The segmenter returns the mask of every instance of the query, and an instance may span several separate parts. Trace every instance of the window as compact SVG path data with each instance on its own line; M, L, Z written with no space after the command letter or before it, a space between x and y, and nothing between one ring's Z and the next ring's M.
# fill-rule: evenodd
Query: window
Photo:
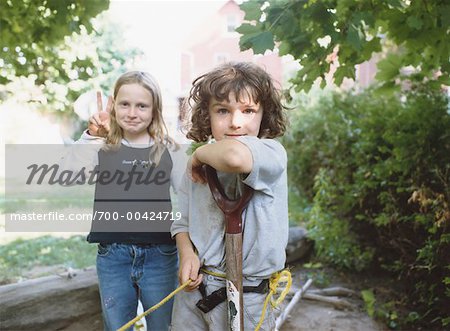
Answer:
M227 53L215 53L214 56L214 61L215 65L216 65L222 64L229 61L229 54Z
M230 33L234 32L238 25L238 21L236 15L232 14L234 15L228 15L227 18L227 32Z

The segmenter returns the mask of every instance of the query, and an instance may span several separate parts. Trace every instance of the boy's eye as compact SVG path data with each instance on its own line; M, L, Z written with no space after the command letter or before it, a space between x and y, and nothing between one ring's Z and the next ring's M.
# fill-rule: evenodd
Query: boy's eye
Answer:
M225 108L219 108L218 110L217 108L217 113L221 114L225 114L228 113L228 110Z

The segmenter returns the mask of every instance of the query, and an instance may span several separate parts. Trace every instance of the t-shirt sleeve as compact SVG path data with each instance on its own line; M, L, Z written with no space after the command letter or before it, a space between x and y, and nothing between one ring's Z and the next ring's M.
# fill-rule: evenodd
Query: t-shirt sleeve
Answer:
M277 184L287 168L287 155L283 146L277 141L273 139L261 139L257 137L249 136L239 137L238 140L250 149L253 159L253 167L250 173L245 178L243 182L254 189L263 192L273 197L273 188Z
M84 131L79 140L78 140L68 148L68 150L59 163L60 169L63 170L79 171L84 168L87 172L93 170L98 163L98 153L100 149L104 146L106 139L104 138L92 136L88 135L87 131Z
M189 232L189 217L188 219L189 211L189 198L188 193L189 189L190 181L185 174L182 179L180 187L177 195L178 207L174 214L176 216L179 212L180 218L176 217L172 224L170 229L172 237L181 232Z
M185 145L182 145L175 148L171 147L168 149L172 159L173 163L171 174L171 186L175 193L178 193L178 191L182 182L183 176L185 172L187 164L188 158Z

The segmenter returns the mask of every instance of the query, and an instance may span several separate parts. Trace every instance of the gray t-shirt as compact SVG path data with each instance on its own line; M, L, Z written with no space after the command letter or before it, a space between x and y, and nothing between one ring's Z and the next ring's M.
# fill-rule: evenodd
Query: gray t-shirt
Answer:
M234 174L217 173L227 194L231 199L239 189L239 182L242 181L255 190L254 194L246 210L243 214L243 274L247 279L260 278L268 278L271 274L284 268L285 262L285 249L288 238L288 210L287 187L287 156L284 147L275 140L247 136L237 138L250 149L253 157L253 170L242 180L240 175ZM212 196L208 185L193 183L185 174L179 192L179 207L182 215L181 219L174 221L171 228L172 237L181 232L188 232L191 240L198 252L199 259L203 265L214 270L225 272L225 227L223 213L218 207Z

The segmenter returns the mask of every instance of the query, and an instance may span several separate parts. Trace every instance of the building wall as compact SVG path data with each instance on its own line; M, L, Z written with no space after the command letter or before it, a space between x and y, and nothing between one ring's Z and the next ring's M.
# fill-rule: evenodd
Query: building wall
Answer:
M245 14L234 1L230 0L223 5L220 9L205 22L200 22L197 30L192 33L186 42L181 55L181 90L183 95L186 95L192 83L193 79L222 63L229 61L248 61L256 63L266 69L275 81L279 82L281 87L283 72L282 60L276 53L268 51L265 55L254 55L251 50L241 52L239 46L239 40L240 36L236 31L228 31L229 24L231 30L233 25L237 28L242 22Z

